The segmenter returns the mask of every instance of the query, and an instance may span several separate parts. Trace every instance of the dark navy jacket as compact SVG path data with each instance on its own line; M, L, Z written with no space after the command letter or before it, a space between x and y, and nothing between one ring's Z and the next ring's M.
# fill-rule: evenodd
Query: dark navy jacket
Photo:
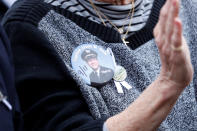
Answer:
M2 96L0 96L0 131L5 131L22 130L22 121L21 116L19 111L20 111L18 99L14 85L14 68L12 62L11 49L10 44L6 35L0 24L0 93L6 98L5 100L13 107L10 110L2 100Z

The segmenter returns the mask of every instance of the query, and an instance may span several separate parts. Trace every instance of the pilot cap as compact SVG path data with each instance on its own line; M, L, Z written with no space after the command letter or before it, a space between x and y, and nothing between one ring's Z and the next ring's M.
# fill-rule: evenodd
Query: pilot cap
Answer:
M94 51L90 49L85 49L81 55L81 58L85 61L87 62L88 60L93 58L97 58L97 53Z

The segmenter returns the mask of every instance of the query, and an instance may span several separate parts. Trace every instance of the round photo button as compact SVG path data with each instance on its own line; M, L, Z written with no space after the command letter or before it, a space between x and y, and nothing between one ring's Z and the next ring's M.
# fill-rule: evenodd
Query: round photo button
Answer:
M89 85L97 87L104 85L108 82L113 78L114 74L115 65L114 65L112 57L107 49L105 49L101 46L100 46L93 44L82 44L75 49L72 54L71 61L72 67L83 80Z

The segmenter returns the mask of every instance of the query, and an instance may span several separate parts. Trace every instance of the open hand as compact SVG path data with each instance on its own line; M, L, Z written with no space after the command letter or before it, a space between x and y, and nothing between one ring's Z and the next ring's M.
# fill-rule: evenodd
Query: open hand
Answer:
M167 0L165 4L162 8L160 14L159 21L156 26L154 30L154 34L156 42L157 45L160 53L160 57L162 65L160 76L163 80L167 80L169 82L175 83L176 85L184 88L185 87L191 82L193 75L193 70L190 58L190 53L185 39L182 34L182 26L181 21L178 17L179 9L179 0Z

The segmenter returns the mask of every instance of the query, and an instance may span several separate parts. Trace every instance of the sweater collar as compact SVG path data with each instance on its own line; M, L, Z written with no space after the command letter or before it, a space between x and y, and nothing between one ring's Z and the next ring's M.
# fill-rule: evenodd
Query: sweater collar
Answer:
M160 10L165 3L166 0L154 0L153 5L151 11L151 13L147 21L145 26L140 30L134 33L129 37L126 40L130 42L130 44L128 45L131 49L135 49L152 39L154 38L153 35L153 30L158 21L159 16L160 12ZM120 34L118 32L111 28L105 27L102 25L95 23L96 27L91 21L89 24L90 25L89 28L87 28L81 23L80 25L90 32L94 34L106 42L108 42L115 43L122 42ZM99 28L103 28L102 30Z
M88 20L88 19L78 15L76 15L66 10L60 8L56 6L57 7L52 7L54 8L56 12L61 13L61 14L75 22L76 24L102 40L109 43L121 43L122 41L120 34L115 30L114 29L109 27L105 27L104 25ZM140 30L136 32L135 32L129 37L125 40L130 42L131 43L127 45L132 49L135 49L152 39L154 38L153 35L153 30L158 21L160 10L165 3L166 0L154 0L150 15L144 27Z
M20 1L13 6L12 9L7 12L7 14L11 13L12 11L12 17L5 17L5 18L3 22L3 25L5 21L9 22L10 21L15 20L31 23L34 25L38 25L39 22L43 17L45 15L52 9L59 13L60 14L64 15L66 18L70 19L83 29L89 32L93 35L96 36L102 40L109 43L118 43L122 42L120 34L115 30L113 28L105 27L105 26L89 20L88 19L70 12L57 6L52 6L49 4L47 5L44 1L38 0L30 0L26 1ZM154 38L153 35L153 30L158 21L160 10L165 3L166 0L154 0L151 12L145 26L140 30L136 32L126 39L126 40L130 42L130 44L128 45L131 49L135 49L152 39ZM30 12L31 10L31 15L26 15ZM24 7L22 8L17 8L17 6Z

